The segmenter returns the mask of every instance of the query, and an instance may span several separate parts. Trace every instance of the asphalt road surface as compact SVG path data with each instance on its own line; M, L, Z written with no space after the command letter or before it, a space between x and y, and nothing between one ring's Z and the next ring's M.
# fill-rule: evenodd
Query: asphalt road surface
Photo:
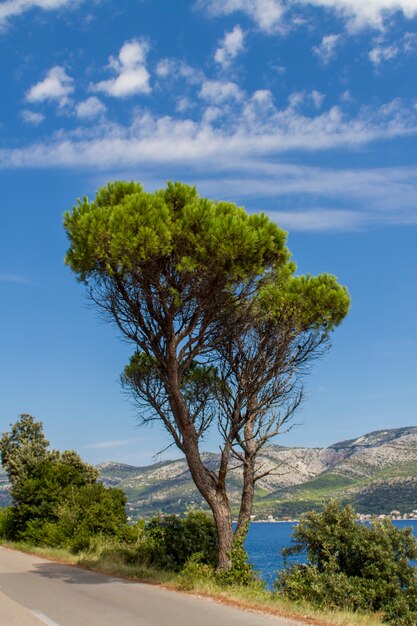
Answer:
M0 548L0 626L97 626L294 626L296 622L246 611L223 605L207 599L161 589L155 586L128 581L64 565L8 549Z

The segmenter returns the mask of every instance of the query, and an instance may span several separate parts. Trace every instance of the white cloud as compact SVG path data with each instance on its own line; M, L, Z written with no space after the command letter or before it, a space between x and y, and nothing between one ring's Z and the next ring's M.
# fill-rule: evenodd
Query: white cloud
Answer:
M346 159L350 148L356 149L373 141L417 134L417 110L396 99L377 109L365 108L348 115L342 108L334 107L310 114L314 94L294 94L286 108L279 109L274 104L271 92L262 89L240 99L241 92L234 83L217 83L206 86L208 103L199 119L153 115L149 112L137 111L128 126L108 123L104 118L89 126L82 125L70 132L59 131L47 141L40 142L18 149L0 149L0 168L37 167L53 168L58 167L87 168L104 172L137 171L139 167L143 178L156 170L164 177L177 176L198 184L201 193L234 199L239 202L245 197L255 199L257 210L265 210L286 228L315 231L365 228L377 224L417 224L417 167L373 169L335 169L302 165L306 155L320 151L342 149ZM232 94L232 108L224 99ZM285 164L285 155L290 153L291 163ZM293 206L311 208L294 211ZM210 178L204 178L206 170L211 172ZM323 99L317 91L316 101Z
M320 44L312 48L313 53L317 56L323 64L327 64L336 56L335 53L336 48L340 40L341 36L337 34L331 34L323 37Z
M417 33L406 33L403 37L390 43L386 43L384 35L381 35L373 39L373 46L368 55L371 62L376 66L377 66L384 62L392 60L402 54L411 54L417 50Z
M320 109L322 105L325 98L324 94L323 94L316 90L313 90L310 95L314 105L316 109Z
M244 34L240 26L238 24L230 33L226 33L218 48L216 50L214 56L215 61L223 68L226 69L239 54L244 51Z
M324 209L319 208L306 211L273 211L269 212L269 217L283 228L289 230L314 232L356 230L362 227L369 221L373 221L372 215L356 211Z
M155 116L148 112L138 111L129 126L117 125L101 120L89 127L82 126L71 132L60 132L48 140L17 149L0 149L0 168L38 167L53 168L60 167L85 168L106 172L106 178L124 171L130 176L140 168L142 180L157 170L162 178L177 176L198 185L201 194L231 198L241 203L243 198L253 199L256 209L266 211L285 227L310 231L366 228L370 225L417 224L417 167L336 169L303 165L306 154L333 149L342 149L346 159L349 150L372 142L417 133L417 111L394 101L378 109L366 108L349 117L336 107L308 116L292 106L280 110L276 108L268 91L260 91L238 103L230 110L224 105L207 107L200 120ZM297 212L292 207L310 206ZM291 163L285 163L285 156L288 152ZM306 97L306 108L312 102Z
M48 71L44 79L30 88L26 94L26 101L32 103L40 103L46 101L56 101L61 108L68 103L68 96L74 91L73 83L73 79L67 75L65 69L60 66L55 66Z
M75 109L77 117L83 119L90 120L95 118L105 113L106 109L105 105L96 97L92 96L81 102L76 105Z
M196 84L201 83L204 79L204 75L202 71L198 70L179 60L174 58L164 58L159 61L156 67L156 74L161 79L174 79L183 78L190 84Z
M383 29L385 20L398 12L402 13L405 18L412 19L417 15L417 4L415 0L314 0L301 0L303 4L307 4L333 10L341 16L347 19L350 29L357 30L367 27L371 27L379 29Z
M35 126L40 124L45 118L45 117L42 113L29 110L26 109L21 111L21 116L23 120L27 123L35 125Z
M199 0L198 5L207 7L210 13L217 15L227 15L235 12L240 11L246 14L254 20L258 27L267 32L272 32L280 27L284 11L284 8L280 0Z
M176 111L180 113L183 113L195 107L195 103L186 97L181 97L177 99L176 107Z
M243 99L243 93L236 83L232 82L225 82L210 80L203 83L199 94L202 99L217 104L223 103L227 101L239 101Z
M405 18L412 19L417 15L417 5L416 0L288 0L284 4L284 0L199 0L198 5L205 7L214 15L227 15L239 11L244 13L254 20L258 27L267 33L271 33L282 29L285 15L293 9L298 9L304 5L317 7L331 11L346 21L349 29L353 31L368 27L382 30L388 19L396 13L402 13Z
M92 86L93 90L100 91L117 98L123 98L132 96L140 93L147 94L151 92L149 82L150 76L145 66L146 54L149 47L147 42L143 40L132 40L125 43L122 47L119 53L118 58L110 57L109 62L109 69L116 73L116 77L102 81Z
M417 224L417 212L415 202L417 191L417 167L353 169L337 169L280 163L276 164L258 159L240 163L239 170L222 176L214 181L201 179L193 180L204 193L215 196L221 195L241 202L246 197L245 205L254 206L266 212L283 227L293 230L319 231L356 230L377 225L400 225ZM307 210L294 208L302 205L312 207ZM279 209L273 210L270 205L279 205Z
M13 274L4 273L0 272L0 282L14 283L17 284L28 284L28 280L24 277L19 275Z
M417 33L406 33L404 36L403 41L404 51L407 53L415 52L417 49Z
M118 447L123 447L141 440L138 438L129 438L131 439L116 440L102 441L84 445L82 447L85 449L104 449Z
M23 13L31 9L35 9L35 8L47 11L55 10L66 7L72 7L78 4L82 0L5 0L0 3L0 29L5 27L10 19Z
M345 103L350 103L354 101L354 99L352 96L352 95L349 90L345 90L340 96L340 100Z
M215 106L210 106L206 108L206 109L203 116L203 123L210 124L221 118L223 114L223 110L219 107Z
M0 167L47 166L107 167L136 165L146 163L153 164L195 163L197 159L206 164L227 158L247 159L256 155L267 159L290 151L294 153L341 148L355 148L373 141L417 134L417 110L396 100L376 109L364 108L349 116L339 107L334 106L315 114L305 115L296 96L284 110L274 107L271 94L265 90L256 92L250 97L242 98L242 93L234 83L218 83L202 85L209 103L208 108L214 114L206 118L203 111L200 120L165 116L159 117L145 111L137 111L130 126L111 124L103 121L90 127L82 127L66 133L61 131L49 141L18 149L4 149L0 151ZM234 107L224 106L227 98L232 98ZM309 109L309 99L305 105Z
M377 45L369 51L369 59L374 65L378 65L385 61L391 60L397 56L400 52L400 48L395 44L390 45Z

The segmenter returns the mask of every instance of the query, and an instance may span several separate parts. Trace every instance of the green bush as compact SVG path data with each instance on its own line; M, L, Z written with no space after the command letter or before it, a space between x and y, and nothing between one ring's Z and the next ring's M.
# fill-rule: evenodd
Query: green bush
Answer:
M324 608L339 608L354 610L380 612L386 622L401 626L415 626L417 622L417 571L409 562L417 557L417 542L410 528L399 529L388 520L378 520L369 525L357 523L353 509L332 501L320 512L311 511L303 515L293 534L293 546L282 551L285 556L307 551L307 564L290 564L280 574L275 585L278 591L293 600L303 600Z
M8 507L4 508L0 508L0 539L11 539L13 536L14 522L15 524L14 516L14 512L12 507Z
M216 534L213 519L204 511L191 511L182 519L176 515L152 518L144 530L138 549L138 560L143 563L164 569L179 571L194 554L199 553L201 562L210 565L215 565L217 553L216 548Z
M0 438L0 457L11 483L11 494L14 505L0 520L0 535L37 545L68 548L74 552L88 549L95 539L101 537L119 540L132 537L132 531L128 530L125 508L126 498L122 491L113 488L107 489L97 481L98 470L83 461L75 451L69 450L62 452L48 449L49 444L43 433L42 424L29 415L23 414L15 424L11 425L11 430Z
M215 570L213 566L203 562L204 556L200 553L196 551L188 560L182 569L178 578L179 585L182 589L189 590L193 589L196 583L206 583L210 581L217 582Z

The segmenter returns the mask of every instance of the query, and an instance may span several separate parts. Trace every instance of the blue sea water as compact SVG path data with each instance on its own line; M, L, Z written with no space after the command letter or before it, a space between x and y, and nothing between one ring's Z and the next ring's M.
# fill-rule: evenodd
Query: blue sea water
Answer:
M283 566L283 558L281 552L282 549L291 545L291 539L292 531L296 523L290 522L258 522L251 524L246 541L246 548L248 553L249 559L270 588L272 587L278 572ZM392 522L398 527L403 528L408 526L413 528L414 535L417 537L417 520L400 520ZM303 562L305 556L301 555L297 557L292 557L293 561Z

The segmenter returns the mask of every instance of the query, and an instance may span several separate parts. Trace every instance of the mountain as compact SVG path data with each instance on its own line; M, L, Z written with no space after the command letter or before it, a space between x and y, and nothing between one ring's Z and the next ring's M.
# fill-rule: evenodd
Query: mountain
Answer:
M339 442L327 448L311 448L272 446L265 448L258 460L262 470L271 469L272 473L257 483L254 507L254 513L257 519L263 519L269 515L280 518L287 516L297 516L304 511L320 506L325 499L335 497L354 506L359 513L388 513L394 509L405 513L417 508L417 426L371 432L356 439ZM106 485L122 488L128 497L128 508L130 515L148 517L160 512L168 513L183 512L190 506L204 507L205 503L193 483L185 461L178 459L140 467L111 462L99 464L100 480ZM241 483L241 470L237 468L230 472L229 487L233 507L237 512ZM0 470L0 507L9 503L7 476ZM211 469L216 470L219 458L217 454L203 453L204 461Z
M355 439L339 442L327 448L309 448L274 446L268 446L258 458L263 471L273 469L272 473L257 483L254 512L258 519L271 515L276 517L295 516L306 510L320 506L323 501L331 497L339 498L343 503L352 503L359 513L388 513L394 509L407 512L417 508L417 426L404 428L375 431ZM185 460L173 460L159 463L142 468L114 463L106 463L98 466L104 484L121 487L127 494L131 514L147 517L158 512L183 512L190 506L204 506L204 501L194 486ZM234 509L238 506L242 472L237 468L230 473L229 488ZM217 467L218 455L205 453L204 460L213 470Z

